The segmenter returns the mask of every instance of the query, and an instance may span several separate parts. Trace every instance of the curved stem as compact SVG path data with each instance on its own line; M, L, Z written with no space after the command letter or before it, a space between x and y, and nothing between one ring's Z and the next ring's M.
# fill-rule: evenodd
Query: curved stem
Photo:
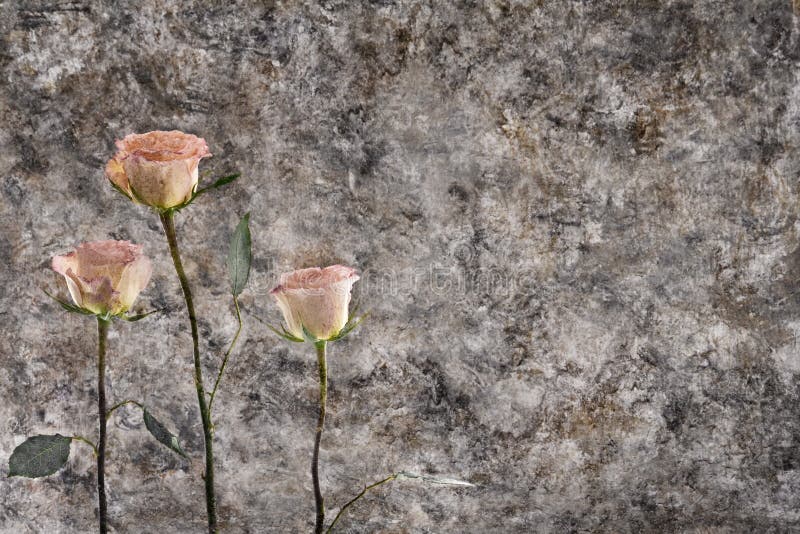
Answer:
M366 494L367 491L397 478L398 474L396 473L384 479L367 486L355 497L342 506L332 522L326 531L326 533L330 533L338 520L345 510Z
M240 335L242 327L242 323L238 299L235 295L233 298L235 307L238 324L238 327L235 335L225 354L219 371L214 384L212 391L209 396L208 408L209 412L211 411L217 390L228 361L230 355Z
M206 393L204 388L199 349L199 339L197 323L191 290L181 261L174 224L173 211L169 211L159 214L169 246L175 269L178 276L185 300L190 323L193 343L194 371L194 379L204 434L205 452L205 471L204 475L208 528L209 534L215 534L217 530L216 501L214 487L213 438L213 432L210 415L210 411L206 403Z
M96 445L90 440L84 437L79 435L74 435L76 436L71 436L71 439L75 441L79 441L88 444L93 450L93 452L96 458L98 455L98 450Z
M314 490L316 513L315 534L322 534L324 526L324 519L325 515L324 502L320 487L318 471L319 450L326 412L327 384L326 345L326 341L319 341L315 343L317 353L319 374L319 383L320 387L319 398L319 413L312 462L312 478Z
M106 420L109 420L114 411L128 404L134 404L143 409L143 405L139 402L134 400L125 400L115 404L111 408L107 410L106 415Z
M98 404L99 426L99 437L97 449L97 473L99 518L99 529L101 534L105 534L107 530L107 501L105 487L105 462L107 409L106 405L105 382L106 360L105 362L108 326L111 322L97 316L98 334L98 359L97 363L98 377Z

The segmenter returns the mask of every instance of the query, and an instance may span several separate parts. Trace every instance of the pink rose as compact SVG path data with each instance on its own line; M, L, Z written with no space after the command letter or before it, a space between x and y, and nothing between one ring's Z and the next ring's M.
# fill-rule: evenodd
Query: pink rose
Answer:
M52 269L65 277L72 299L77 306L98 314L110 313L116 315L123 313L131 307L138 295L147 284L152 273L151 261L142 253L142 246L125 241L108 240L80 244L75 251L63 256L55 256L52 261Z
M309 268L282 274L279 285L269 292L275 299L284 316L288 332L299 338L304 338L303 328L319 340L327 340L337 335L347 323L352 286L359 278L354 268L339 265L323 268Z
M177 206L191 199L198 182L198 168L200 160L211 155L204 139L178 131L154 131L143 134L132 134L117 142L118 152L106 165L106 174L109 180L132 199L153 207L165 209Z

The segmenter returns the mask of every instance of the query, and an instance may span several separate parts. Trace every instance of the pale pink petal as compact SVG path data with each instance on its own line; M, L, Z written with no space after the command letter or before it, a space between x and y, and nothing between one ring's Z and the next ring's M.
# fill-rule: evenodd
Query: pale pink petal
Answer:
M192 182L190 191L186 199L187 201L196 190L199 180L199 159L188 159L190 160L185 160L187 165L188 170Z
M80 289L76 278L75 271L77 271L79 264L76 252L72 252L62 256L56 256L52 258L52 269L56 272L64 276L71 296L73 301L77 306L81 306L82 300Z
M140 254L134 261L128 264L123 273L119 283L116 288L120 296L120 305L126 310L131 308L139 294L146 286L150 279L152 274L152 265L149 258Z
M152 270L149 259L142 254L142 246L125 241L106 240L81 244L73 253L53 258L53 269L65 276L68 288L75 304L93 312L118 314L128 310L149 280Z
M117 155L108 162L105 170L107 178L113 183L122 191L130 197L133 198L130 191L128 179L121 161L121 157L125 157L123 153Z
M146 204L156 207L165 208L177 206L190 199L198 180L198 168L195 160L188 162L184 160L160 161L152 161L136 155L127 158L122 162L130 181L130 187L136 197Z
M80 280L71 268L65 272L65 278L70 295L75 305L79 307L83 307L83 300Z
M171 131L153 131L142 134L131 134L116 143L119 150L142 157L151 161L167 161L191 159L199 159L212 156L205 140L196 136L175 130Z
M75 252L71 252L62 256L54 256L52 259L52 269L59 274L66 275L68 270L71 269L76 270L79 263Z
M283 315L286 325L286 330L294 336L303 339L303 329L301 320L298 314L295 313L279 286L271 291L271 293L275 299L277 304Z
M82 278L91 279L107 277L111 280L112 285L118 285L125 267L136 259L137 255L141 253L141 246L132 244L126 241L106 240L81 244L76 250L78 261L78 268L77 272Z
M280 285L271 292L275 298L287 322L292 323L293 335L298 329L301 333L303 327L318 339L328 339L339 333L347 321L352 286L359 278L354 269L336 264L325 269L315 268L303 269L280 275Z
M95 313L103 314L110 311L115 314L114 309L116 304L115 300L118 296L114 290L111 281L108 277L104 277L96 279L85 279L79 276L82 301L81 307Z
M190 199L197 186L199 173L198 168L200 159L212 156L205 140L196 136L178 131L154 131L143 134L131 134L116 143L120 151L106 168L110 179L119 185L115 179L119 179L120 173L125 176L127 189L134 198L148 205L164 209L180 205Z

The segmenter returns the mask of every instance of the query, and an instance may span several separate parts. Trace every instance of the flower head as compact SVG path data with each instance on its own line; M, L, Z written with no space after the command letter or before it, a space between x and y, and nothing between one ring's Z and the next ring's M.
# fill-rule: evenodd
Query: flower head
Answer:
M74 251L63 256L55 256L52 261L52 269L65 277L70 294L75 305L92 313L118 315L127 311L147 284L152 273L151 261L142 253L142 246L125 241L107 240L80 244Z
M205 140L179 131L153 131L143 134L132 134L117 142L118 152L106 165L106 176L118 189L133 200L160 209L166 209L178 206L190 200L198 184L198 169L200 160L211 155Z
M352 286L360 278L354 268L339 265L322 268L309 268L281 274L279 285L270 291L281 311L287 324L287 331L296 338L304 338L304 330L319 340L328 340L337 336L348 322L348 313Z

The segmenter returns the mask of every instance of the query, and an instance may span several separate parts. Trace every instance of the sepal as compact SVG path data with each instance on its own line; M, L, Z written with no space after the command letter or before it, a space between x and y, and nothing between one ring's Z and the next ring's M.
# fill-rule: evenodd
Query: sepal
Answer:
M290 341L300 343L304 342L317 343L322 342L337 341L342 339L349 334L367 317L368 313L363 314L359 317L355 317L358 308L357 305L350 314L344 327L335 335L327 339L318 339L303 326L303 338L298 337L287 331L285 327L281 325L281 332L270 325L265 323L268 328L281 337Z
M303 337L304 341L307 341L316 344L323 340L321 340L317 338L312 333L307 330L305 326L302 326L303 333Z
M267 327L279 336L289 341L294 342L303 343L305 340L294 335L287 331L285 327L281 325L281 331L270 325L265 323Z
M348 318L347 322L340 332L334 336L328 339L327 341L337 341L342 339L352 332L355 328L359 326L362 321L369 315L369 311L358 317L355 316L358 310L358 306L355 306Z
M117 318L129 322L135 322L155 313L163 311L162 309L153 310L145 313L133 315L127 315L123 312L115 315L109 312L103 313L97 313L87 309L78 306L72 303L62 300L45 290L42 290L45 294L59 304L66 311L82 315L95 316L99 319L106 321L110 321L115 318Z
M62 300L45 290L43 290L46 295L55 301L64 309L69 312L84 315L96 315L95 312L82 308L72 303L67 302Z
M120 194L126 197L126 198L135 202L137 202L137 199L136 199L128 192L119 187L117 184L110 180L108 180L113 189L114 189Z
M201 195L230 183L234 181L240 177L240 173L234 173L220 178L208 186L201 188L195 190L190 198L183 203L166 209L159 209L160 213L173 212L177 212L189 206Z

